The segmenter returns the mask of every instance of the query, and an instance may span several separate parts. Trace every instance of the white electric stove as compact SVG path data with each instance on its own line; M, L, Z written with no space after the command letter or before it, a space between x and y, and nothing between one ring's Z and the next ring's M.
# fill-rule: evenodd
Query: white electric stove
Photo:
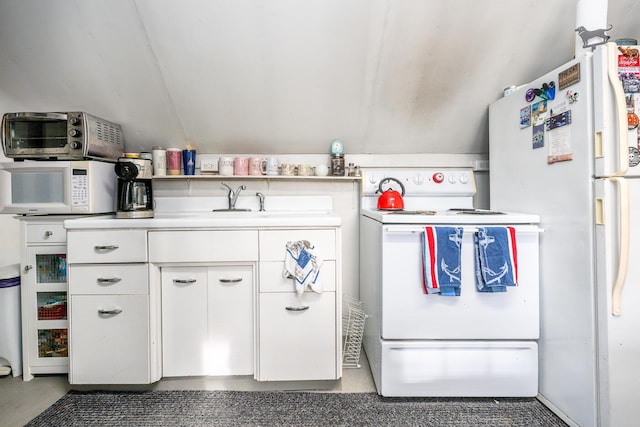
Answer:
M368 316L363 343L372 371L378 393L384 396L537 396L538 360L536 340L539 336L539 305L538 260L539 218L535 215L485 211L473 209L473 197L476 191L472 169L364 169L363 174L360 232L360 296ZM500 293L478 292L475 285L475 258L473 234L483 226L506 226L515 228L517 245L518 285ZM423 263L422 240L427 225L461 227L463 231L461 249L461 296L444 296L437 294L425 294L422 273ZM377 209L379 181L387 177L394 177L404 184L404 210L386 211ZM393 181L384 184L383 189L391 188L400 191Z

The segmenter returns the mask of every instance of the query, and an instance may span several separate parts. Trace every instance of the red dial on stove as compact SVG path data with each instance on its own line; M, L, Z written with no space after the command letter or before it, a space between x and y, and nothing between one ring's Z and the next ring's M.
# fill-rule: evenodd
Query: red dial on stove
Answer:
M444 175L441 173L435 173L432 177L433 181L436 183L442 183L444 180Z

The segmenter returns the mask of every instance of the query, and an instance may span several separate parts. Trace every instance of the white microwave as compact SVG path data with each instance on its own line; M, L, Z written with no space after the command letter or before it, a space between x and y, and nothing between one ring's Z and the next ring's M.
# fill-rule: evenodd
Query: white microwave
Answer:
M24 161L0 163L0 214L29 214L33 215L56 214L87 214L115 212L116 175L113 163L89 160L81 161Z

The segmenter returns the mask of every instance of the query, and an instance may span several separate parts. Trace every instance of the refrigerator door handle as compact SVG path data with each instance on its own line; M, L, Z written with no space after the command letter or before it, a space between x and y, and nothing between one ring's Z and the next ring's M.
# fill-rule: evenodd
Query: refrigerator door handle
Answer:
M626 280L629 257L629 247L630 241L629 237L630 221L629 193L628 184L624 178L616 177L611 177L611 181L616 184L618 191L618 209L619 231L618 235L619 247L618 263L616 277L612 287L612 314L619 317L622 313L622 293Z
M629 147L627 139L628 133L628 127L626 103L625 96L618 73L618 52L615 43L607 43L608 61L607 71L608 79L612 88L615 107L616 127L616 133L618 152L619 156L618 163L618 169L614 176L620 176L624 175L628 172L629 162Z

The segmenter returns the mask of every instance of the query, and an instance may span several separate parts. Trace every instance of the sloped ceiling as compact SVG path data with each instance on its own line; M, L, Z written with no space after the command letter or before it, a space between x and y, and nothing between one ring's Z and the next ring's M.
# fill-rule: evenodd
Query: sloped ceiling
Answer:
M487 105L501 96L505 86L522 84L574 57L577 0L514 1L510 0L209 0L0 0L0 112L83 110L123 125L127 151L147 151L154 145L179 147L189 143L204 153L325 153L334 137L344 141L347 153L486 153L488 148ZM609 22L613 24L612 38L639 37L640 0L615 0L609 6Z

